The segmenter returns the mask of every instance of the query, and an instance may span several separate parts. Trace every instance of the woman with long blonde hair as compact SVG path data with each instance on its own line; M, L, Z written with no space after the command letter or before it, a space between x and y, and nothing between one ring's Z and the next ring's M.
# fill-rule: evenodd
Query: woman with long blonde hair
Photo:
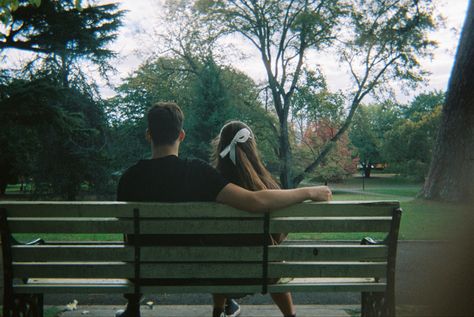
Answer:
M255 137L250 128L245 123L238 121L231 121L223 126L219 135L213 142L214 149L211 157L215 168L230 182L249 190L256 191L266 189L279 189L280 187L266 168L261 159L257 147ZM295 317L295 309L292 300L291 293L274 293L270 294L273 300L285 317ZM232 299L226 299L226 296L221 294L214 294L214 316L220 316L227 301L227 306L231 303L235 305ZM240 239L242 243L248 245L253 243L256 245L262 244L262 240L261 236L257 236L247 235L245 239ZM282 242L287 235L282 234L272 234L271 239L271 244L278 244Z

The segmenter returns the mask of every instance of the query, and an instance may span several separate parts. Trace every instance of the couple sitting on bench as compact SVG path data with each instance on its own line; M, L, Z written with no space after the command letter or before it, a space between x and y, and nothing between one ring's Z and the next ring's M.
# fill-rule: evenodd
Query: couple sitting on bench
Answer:
M331 190L325 186L310 187L282 190L262 163L258 153L254 136L250 128L242 122L234 121L225 124L215 142L213 157L214 168L202 161L178 158L179 145L185 138L183 127L184 114L176 103L161 103L154 105L147 113L148 126L146 137L152 147L152 159L142 160L124 172L120 180L117 193L117 200L135 202L160 202L213 201L251 212L268 212L307 200L326 201L331 199ZM199 243L205 245L232 245L236 244L261 245L262 238L246 235L244 239L224 235L219 237L200 237L196 243L196 237L186 236L177 241L176 237L171 239L165 235L151 235L148 239L162 245L195 245ZM224 294L213 294L213 317L236 317L240 312L239 306L235 301ZM275 293L270 295L285 317L296 317L295 310L290 293ZM140 316L139 306L140 296L125 294L128 304L125 311L116 312L119 317ZM284 239L283 235L273 235L272 243L279 243ZM160 283L176 283L171 280L164 280ZM127 240L131 240L134 236L129 236Z

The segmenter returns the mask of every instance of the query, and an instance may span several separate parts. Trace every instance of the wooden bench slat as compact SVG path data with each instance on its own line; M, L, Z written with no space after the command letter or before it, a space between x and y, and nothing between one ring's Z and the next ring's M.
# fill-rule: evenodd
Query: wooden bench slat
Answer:
M262 265L257 263L157 263L141 264L142 278L262 278ZM132 278L134 274L132 264L124 263L56 263L23 263L14 263L13 268L14 277L53 278ZM272 262L268 266L268 276L273 278L280 277L383 277L386 273L386 263L381 262L300 262L276 263Z
M175 203L160 203L159 207L154 203L99 202L39 202L4 201L0 203L0 208L6 208L9 217L129 217L133 217L133 208L139 208L141 217L168 217L183 218L195 216L217 218L239 217L262 218L261 214L244 212L221 204L201 202ZM336 201L320 203L309 202L295 205L271 213L271 217L294 216L300 217L317 216L391 216L394 208L399 208L399 203L395 201L370 201L364 202Z
M81 293L88 294L105 294L116 293L118 294L133 293L134 289L133 286L125 285L117 285L113 284L109 285L105 284L92 285L74 284L32 284L34 285L29 284L25 285L16 285L12 288L15 293L28 294L40 294L44 293L49 294Z
M130 278L134 277L134 268L133 264L127 263L114 262L108 263L104 262L96 263L88 263L84 262L76 263L30 263L26 262L18 263L13 262L13 276L19 278L103 278L112 278L116 279L121 278Z
M271 277L382 277L386 276L386 268L387 264L383 262L303 262L296 263L292 262L283 263L279 262L269 264L268 271L268 275Z
M274 218L281 217L347 217L370 216L376 217L379 216L392 216L393 210L395 208L399 208L399 202L395 201L386 201L382 202L378 201L369 201L365 202L357 201L333 201L329 202L324 202L320 203L316 202L307 202L290 206L270 213L270 217Z
M382 260L386 260L388 251L387 247L383 245L347 245L315 244L311 245L289 245L269 246L269 261L336 261L361 260L373 260L377 259Z
M127 220L110 218L96 219L87 218L57 219L52 218L48 219L28 218L11 218L9 222L11 233L121 233L128 234L133 233L133 220ZM199 220L150 220L141 223L140 230L141 234L202 234L263 233L263 220L259 219L251 220L223 220L211 219L205 220L201 219Z
M121 283L100 283L96 284L92 283L76 283L69 281L66 283L42 281L26 285L14 285L14 291L18 293L90 293L94 294L107 293L129 293L133 292L133 285L125 281ZM386 283L382 282L366 281L354 281L346 282L342 279L336 279L332 282L328 279L323 282L301 282L300 279L296 279L288 283L280 284L272 284L268 285L268 291L277 293L282 292L338 292L342 291L347 292L380 291L385 291ZM222 285L218 286L141 286L142 291L148 293L250 293L260 293L262 289L261 285Z
M32 202L10 201L0 202L0 208L6 208L8 217L37 217L41 218L50 217L133 217L133 208L129 203L109 201L103 202L76 202L54 201L36 201Z
M318 218L275 218L270 221L270 232L273 233L285 232L300 233L307 233L316 232L320 233L329 232L387 232L390 230L391 218L387 217L330 217L327 218L322 217Z
M34 246L22 245L12 246L12 258L14 262L54 262L61 261L72 262L89 261L98 262L103 261L107 262L114 261L134 261L134 248L130 246L118 245L65 245L38 245Z
M100 219L80 218L65 219L11 218L9 222L11 233L133 233L133 220L106 218ZM294 233L303 232L388 232L390 228L391 217L321 217L317 218L275 218L270 221L270 233L290 232ZM253 220L218 220L214 219L202 220L150 220L141 223L140 230L141 234L202 234L263 233L263 221L259 219Z
M321 283L317 284L286 284L268 285L268 292L272 293L295 292L384 292L386 289L386 283L361 283L357 284L345 283L336 284L330 283Z
M133 246L113 245L90 246L86 245L44 245L40 246L15 246L11 249L14 262L41 262L46 261L50 262L61 261L134 261L134 250ZM269 247L269 261L334 261L387 259L387 247L383 245L345 245L315 244L313 245L281 245ZM210 261L261 261L263 256L263 250L262 246L220 247L176 247L141 247L141 261L162 261L166 262L179 261L187 262Z
M94 219L88 218L78 218L70 219L58 218L54 219L26 218L9 218L9 225L12 234L19 233L68 233L72 234L77 233L97 233L106 234L129 233L133 232L133 222L130 220L119 220L115 218L98 218Z

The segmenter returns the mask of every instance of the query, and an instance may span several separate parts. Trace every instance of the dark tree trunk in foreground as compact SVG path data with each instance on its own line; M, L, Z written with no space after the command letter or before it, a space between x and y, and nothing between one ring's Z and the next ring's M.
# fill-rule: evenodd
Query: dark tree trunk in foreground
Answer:
M443 109L441 125L428 176L424 186L422 194L424 198L438 200L462 202L474 202L474 3L470 0L469 6L448 87L445 105Z

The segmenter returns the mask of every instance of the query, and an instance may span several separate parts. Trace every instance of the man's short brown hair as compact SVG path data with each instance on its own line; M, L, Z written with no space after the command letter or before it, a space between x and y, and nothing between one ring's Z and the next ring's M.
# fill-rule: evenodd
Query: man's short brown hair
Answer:
M158 102L149 109L147 116L148 126L154 145L172 145L178 138L180 133L183 128L184 114L178 105L173 102Z

